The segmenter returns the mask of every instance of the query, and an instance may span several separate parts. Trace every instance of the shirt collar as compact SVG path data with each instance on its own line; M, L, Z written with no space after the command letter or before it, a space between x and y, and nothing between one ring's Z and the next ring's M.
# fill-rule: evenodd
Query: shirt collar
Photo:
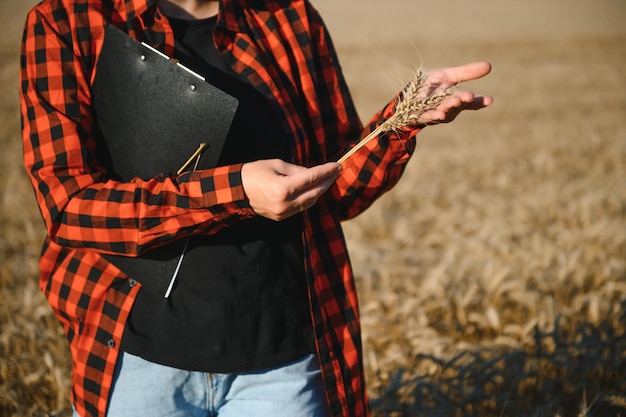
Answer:
M114 0L114 3L117 10L123 10L126 15L126 19L129 20L141 15L147 11L151 7L156 5L156 0Z
M245 25L245 17L242 10L248 5L249 0L219 0L220 6L220 14L218 18L218 23L230 30L236 32L240 32L244 31ZM126 15L126 19L129 20L142 15L151 8L156 6L156 0L112 0L118 10L123 10Z
M219 0L220 4L220 16L218 20L223 26L232 31L237 32L245 32L247 27L247 17L249 9L260 10L264 10L274 12L278 9L289 7L296 7L297 3L300 7L305 3L304 0Z
M227 29L234 32L243 32L245 29L245 16L243 10L248 2L247 0L219 0L220 6L220 14L218 18L218 24L222 24Z

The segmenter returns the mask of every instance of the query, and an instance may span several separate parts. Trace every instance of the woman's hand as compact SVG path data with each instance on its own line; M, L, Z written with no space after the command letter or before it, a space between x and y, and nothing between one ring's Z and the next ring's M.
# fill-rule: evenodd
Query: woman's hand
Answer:
M478 95L472 92L456 89L451 95L447 97L434 109L426 111L420 115L416 120L416 124L423 125L446 123L453 121L463 110L477 110L488 106L492 104L493 98L489 96ZM447 88L456 86L463 82L481 78L488 74L491 70L491 65L486 62L474 62L463 66L443 68L425 72L426 82L426 87L432 91L441 91Z
M261 160L243 164L241 172L243 187L251 206L258 215L274 220L283 220L314 205L319 197L328 189L341 173L341 165L332 162L308 168L288 163L278 159L271 160Z

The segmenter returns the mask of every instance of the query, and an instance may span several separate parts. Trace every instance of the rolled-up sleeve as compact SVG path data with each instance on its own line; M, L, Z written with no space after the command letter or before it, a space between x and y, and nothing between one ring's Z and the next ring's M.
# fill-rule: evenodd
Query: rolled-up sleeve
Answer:
M92 28L74 27L67 18L52 10L46 11L45 3L28 14L22 45L21 68L21 104L25 166L34 188L36 196L50 239L62 246L93 249L105 253L140 254L143 250L187 235L213 233L244 218L255 216L244 193L241 181L241 164L174 175L161 175L145 180L137 178L127 182L114 181L98 161L97 142L94 138L90 82L95 52L94 46L85 46L85 36ZM92 45L97 41L87 36Z

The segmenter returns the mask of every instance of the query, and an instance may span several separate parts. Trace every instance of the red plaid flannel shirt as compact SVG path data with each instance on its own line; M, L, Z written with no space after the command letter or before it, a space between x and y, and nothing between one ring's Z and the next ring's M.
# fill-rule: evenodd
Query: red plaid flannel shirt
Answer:
M125 321L141 286L104 259L100 254L123 253L131 257L162 244L191 235L215 233L224 227L254 216L241 186L240 164L125 183L113 181L97 160L91 103L91 86L106 24L114 24L132 37L147 42L171 56L174 43L172 29L152 0L45 0L28 14L23 40L21 63L21 103L25 162L47 230L40 263L40 286L65 330L73 359L72 400L80 416L104 416ZM293 163L309 166L336 159L393 111L393 100L363 129L348 91L330 38L316 10L306 0L278 1L221 0L215 39L227 62L261 92L278 103L284 125L292 140ZM381 136L350 158L335 185L307 212L304 239L311 311L329 405L333 416L352 417L369 415L363 372L357 297L340 221L357 215L397 182L414 146L414 130Z

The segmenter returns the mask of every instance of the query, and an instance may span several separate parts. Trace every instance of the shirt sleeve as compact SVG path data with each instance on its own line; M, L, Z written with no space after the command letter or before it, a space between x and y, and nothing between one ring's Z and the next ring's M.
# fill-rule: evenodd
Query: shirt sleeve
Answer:
M419 132L420 128L405 128L398 131L383 133L342 163L344 170L330 191L340 217L344 220L354 217L365 210L382 195L397 184L415 147L415 135ZM318 13L313 8L310 17L317 65L319 109L323 122L325 149L327 160L336 161L361 139L365 137L392 115L395 110L396 97L384 106L364 127L362 126L341 69L333 43L327 29Z
M415 148L416 141L415 137L421 129L417 128L405 128L380 134L342 163L343 171L331 190L338 203L338 210L343 221L353 218L367 209L382 195L393 188L399 181ZM363 139L394 114L396 98L375 115L365 127L358 139Z
M46 10L46 2L29 13L23 37L20 74L21 82L21 104L25 167L33 185L38 203L50 238L58 244L76 248L89 248L105 253L123 253L134 257L146 249L187 235L213 233L244 218L255 216L245 196L241 182L241 164L168 176L163 175L147 180L135 179L124 183L112 180L97 159L97 144L93 134L89 68L95 59L84 51L91 51L90 42L83 39L86 28L74 28L65 19L59 19L59 11Z

